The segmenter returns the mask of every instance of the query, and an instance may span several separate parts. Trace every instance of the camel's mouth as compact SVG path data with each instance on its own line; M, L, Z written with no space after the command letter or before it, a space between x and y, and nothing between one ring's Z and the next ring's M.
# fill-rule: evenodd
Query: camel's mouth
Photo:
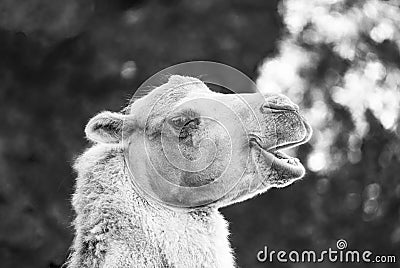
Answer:
M311 135L311 128L306 122L302 122L306 131L304 137L296 141L287 142L283 142L279 144L272 146L268 146L262 142L262 139L255 135L252 135L250 139L250 143L259 150L264 158L264 160L271 164L271 167L281 174L282 176L294 178L299 178L305 175L305 169L299 159L288 155L282 152L281 150L289 148L296 147L306 142L310 139Z

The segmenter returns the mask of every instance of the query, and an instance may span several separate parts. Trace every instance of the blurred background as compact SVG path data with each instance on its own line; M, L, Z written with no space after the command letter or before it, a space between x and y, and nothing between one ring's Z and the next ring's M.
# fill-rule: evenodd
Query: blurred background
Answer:
M38 0L21 1L1 0L0 8L0 267L60 267L66 259L73 236L71 225L73 214L70 203L75 177L71 167L74 158L88 146L83 133L84 126L90 117L102 110L120 110L125 106L137 87L149 77L164 68L183 61L200 60L216 61L235 67L256 81L261 91L284 93L298 103L313 126L315 133L310 143L293 152L304 162L309 172L303 180L285 189L273 190L252 200L221 210L231 224L231 241L240 267L364 267L366 264L322 263L317 264L261 263L256 260L257 252L266 246L274 250L324 250L330 247L335 248L337 239L347 239L349 249L370 250L375 254L397 255L397 264L369 264L368 267L400 267L400 249L400 9L398 1L358 0L251 0L247 1L175 0L66 0L62 1Z

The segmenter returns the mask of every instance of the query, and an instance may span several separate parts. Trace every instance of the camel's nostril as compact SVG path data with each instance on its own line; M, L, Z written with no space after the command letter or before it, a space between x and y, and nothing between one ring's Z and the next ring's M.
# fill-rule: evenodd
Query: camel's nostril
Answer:
M261 107L261 112L264 113L280 111L284 110L291 111L299 111L299 109L298 105L294 104L290 99L283 95L278 95L267 98L265 102Z

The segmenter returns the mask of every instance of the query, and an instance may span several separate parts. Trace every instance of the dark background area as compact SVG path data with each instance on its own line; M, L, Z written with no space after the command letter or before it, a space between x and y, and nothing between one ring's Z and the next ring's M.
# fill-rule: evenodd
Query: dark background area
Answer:
M51 1L40 0L22 1L2 0L0 6L0 267L60 267L66 259L73 236L71 225L73 214L70 203L75 177L71 167L74 158L88 146L82 130L90 117L102 110L120 110L125 106L137 87L149 77L164 68L180 62L195 60L210 60L227 64L240 70L253 79L258 78L258 69L265 58L277 53L277 41L286 33L277 9L278 0L222 1L201 0L189 1L172 0L130 1L83 0ZM329 173L309 172L302 181L286 189L273 190L252 200L222 210L231 225L231 240L240 267L310 267L312 264L267 264L258 262L255 255L266 246L275 250L324 250L330 247L335 248L337 239L346 239L351 249L370 250L377 254L395 255L400 262L400 149L399 134L385 129L370 111L366 111L369 130L361 142L361 161L354 163L346 162L341 168ZM353 128L349 112L331 102L334 112L333 121L339 122L345 133ZM326 56L320 66L333 65L336 69L345 68L346 64L331 57L329 49L321 49L320 53ZM315 267L365 267L363 265L332 263L322 263ZM299 158L305 160L312 147L310 143L298 151ZM346 153L347 144L338 138L335 142L336 149ZM311 74L315 80L324 77L323 69ZM393 267L389 265L371 264L367 267Z

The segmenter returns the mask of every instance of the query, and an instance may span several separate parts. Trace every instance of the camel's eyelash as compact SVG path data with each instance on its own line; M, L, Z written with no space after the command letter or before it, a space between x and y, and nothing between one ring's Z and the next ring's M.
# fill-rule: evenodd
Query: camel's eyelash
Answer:
M201 117L197 112L196 112L190 109L186 110L183 110L178 113L177 113L171 117L171 119L176 118L185 118L187 119L186 121L188 122L197 119L199 122Z
M181 115L187 117L191 119L199 118L201 116L198 113L193 110L189 109L187 110L183 110L181 113Z
M170 119L170 123L176 127L182 130L183 129L187 130L197 128L200 124L200 117L196 116L190 116L184 115L186 116L178 115L180 116L176 116Z

